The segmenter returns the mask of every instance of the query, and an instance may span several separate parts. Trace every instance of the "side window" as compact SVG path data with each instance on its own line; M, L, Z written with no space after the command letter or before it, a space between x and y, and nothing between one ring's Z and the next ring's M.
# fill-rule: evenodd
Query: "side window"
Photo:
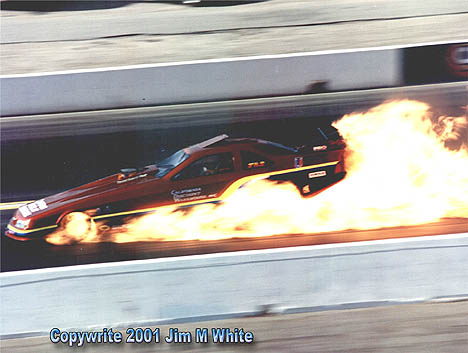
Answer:
M248 151L241 151L242 167L245 170L247 170L259 168L265 168L271 166L273 163L264 157L256 153Z
M194 178L203 176L207 176L221 174L226 173L234 171L233 154L228 152L226 153L221 153L207 156L199 159L194 162L173 177L174 180L180 180Z

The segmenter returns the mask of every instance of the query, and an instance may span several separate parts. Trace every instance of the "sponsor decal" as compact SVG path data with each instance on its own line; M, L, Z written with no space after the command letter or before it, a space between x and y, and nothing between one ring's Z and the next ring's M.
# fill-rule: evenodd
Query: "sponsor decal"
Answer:
M172 190L171 193L172 196L174 201L177 202L188 201L206 198L207 197L206 195L202 195L202 190L199 186L195 188L179 190Z
M308 174L308 177L311 178L315 178L319 177L326 176L326 171L318 171L316 172L312 172Z
M451 71L456 75L461 77L468 78L468 44L461 44L459 45L453 45L448 48L447 55L447 61Z
M313 147L313 151L322 151L327 149L327 146L325 145L321 145L319 146L315 146Z
M147 174L140 174L142 175L137 175L137 176L121 180L117 180L117 184L119 184L127 182L141 178L143 178L147 176Z
M310 187L309 185L305 185L302 189L302 192L305 194L310 193Z
M36 201L23 206L18 209L23 217L28 217L32 215L32 214L41 210L47 209L48 207L46 203L43 199Z
M295 168L299 168L303 166L303 157L295 157L294 162L294 164Z
M265 165L265 161L259 161L257 162L252 162L248 163L248 169L254 168L258 168L266 166Z

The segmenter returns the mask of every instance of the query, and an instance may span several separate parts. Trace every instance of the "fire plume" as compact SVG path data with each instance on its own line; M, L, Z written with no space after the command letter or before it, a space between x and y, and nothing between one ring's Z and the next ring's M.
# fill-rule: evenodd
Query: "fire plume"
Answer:
M286 183L278 184L265 180L254 182L242 188L220 205L206 204L179 211L176 207L164 208L148 215L128 220L123 226L112 230L105 238L97 235L86 237L84 241L106 241L121 242L163 240L167 241L200 239L209 240L237 237L256 237L280 234L314 233L352 229L366 229L421 224L436 221L445 217L468 217L468 151L466 137L467 117L434 117L427 104L415 101L404 100L385 103L365 112L346 115L334 124L347 143L346 164L347 175L345 179L311 198L302 198L294 185Z

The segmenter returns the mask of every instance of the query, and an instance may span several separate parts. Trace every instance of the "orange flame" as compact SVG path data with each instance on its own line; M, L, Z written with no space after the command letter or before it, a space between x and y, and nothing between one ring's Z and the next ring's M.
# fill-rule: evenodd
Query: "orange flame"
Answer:
M59 228L54 232L45 237L47 242L57 245L65 245L80 242L94 242L98 241L98 229L96 225L89 215L81 212L72 212L64 217Z
M181 211L175 208L165 208L145 216L129 220L122 228L114 230L106 241L122 242L160 240L210 240L237 237L251 237L286 234L312 233L350 229L366 229L419 224L436 221L444 217L468 217L468 149L464 140L456 149L448 149L449 142L458 141L468 126L467 117L432 117L427 104L415 101L403 100L380 105L366 112L346 115L334 124L346 141L347 145L346 162L347 175L344 180L314 197L305 199L301 197L294 185L286 183L278 184L265 180L252 183L239 190L221 205L205 204ZM85 238L83 241L100 241L98 235Z

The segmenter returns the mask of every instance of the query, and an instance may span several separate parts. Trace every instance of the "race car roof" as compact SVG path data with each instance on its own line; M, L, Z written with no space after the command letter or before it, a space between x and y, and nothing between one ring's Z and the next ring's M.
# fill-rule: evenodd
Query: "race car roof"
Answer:
M289 151L290 152L294 152L296 149L289 147L276 143L255 138L246 138L248 137L240 138L231 138L226 134L220 135L199 143L188 147L183 150L187 153L190 154L205 148L211 148L229 145L236 144L246 144L244 143L253 144L265 144L277 146Z

